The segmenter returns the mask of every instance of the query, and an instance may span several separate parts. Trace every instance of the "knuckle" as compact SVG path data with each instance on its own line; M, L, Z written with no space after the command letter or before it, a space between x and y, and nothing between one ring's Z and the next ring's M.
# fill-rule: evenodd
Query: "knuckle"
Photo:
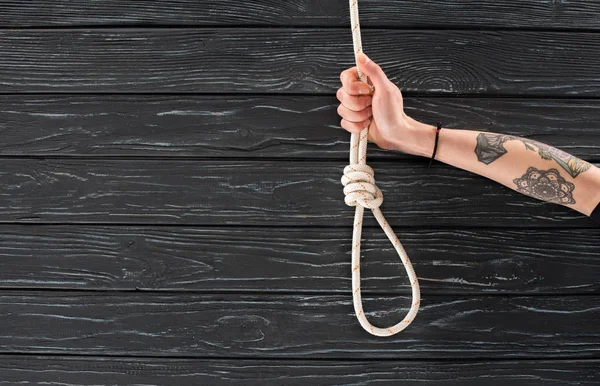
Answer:
M371 106L372 104L372 98L370 96L363 99L362 104L363 108L367 108Z
M352 123L352 122L342 119L341 122L341 127L347 131L350 132L355 132L355 129Z
M358 95L364 95L368 93L368 88L364 83L360 82L356 82L354 85L355 94Z
M344 92L350 96L351 96L355 93L353 93L353 88L351 84L344 84L343 89Z
M371 115L371 110L368 106L367 108L363 109L361 114L361 118L364 120L368 119Z
M357 97L355 101L355 111L361 111L365 109L367 107L366 102L363 97Z
M345 70L340 73L340 81L343 83L341 84L346 84L348 81L348 70Z

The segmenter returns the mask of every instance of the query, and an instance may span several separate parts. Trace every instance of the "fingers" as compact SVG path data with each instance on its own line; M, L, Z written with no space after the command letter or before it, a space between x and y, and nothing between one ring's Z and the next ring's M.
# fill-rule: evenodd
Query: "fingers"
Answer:
M344 119L342 119L340 124L342 128L352 133L354 133L359 134L359 133L370 125L370 120L368 120L361 122L351 122Z
M370 88L365 83L358 79L358 75L356 67L347 69L340 74L340 78L343 87L346 93L350 95L369 95L371 92Z
M339 88L336 94L337 99L347 108L354 111L361 111L368 107L372 105L372 96L368 95L363 95L357 96L348 94L343 88Z
M338 114L343 118L340 123L341 127L350 132L358 134L370 125L372 114L372 100L371 89L364 83L358 79L357 67L353 67L343 71L340 75L342 86L337 92L336 96L341 103L338 107Z
M368 107L360 111L356 111L349 109L340 103L337 111L340 116L346 120L352 122L362 122L370 118L372 114L372 108Z
M362 72L367 75L377 90L378 87L383 88L389 80L379 65L372 61L368 56L361 52L358 59L359 66Z

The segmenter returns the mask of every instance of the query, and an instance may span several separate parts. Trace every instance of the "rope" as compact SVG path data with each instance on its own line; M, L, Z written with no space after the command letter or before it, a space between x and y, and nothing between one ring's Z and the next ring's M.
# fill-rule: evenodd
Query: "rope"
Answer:
M352 257L352 279L353 301L356 315L362 327L368 332L377 336L391 336L405 329L413 320L418 312L420 301L420 291L417 277L410 261L402 245L392 229L387 222L379 208L383 201L382 191L375 185L374 170L366 164L366 157L368 126L357 135L353 133L351 137L350 158L350 164L344 168L344 174L341 180L344 186L345 202L348 206L356 206L353 230ZM403 320L390 328L379 328L370 324L363 311L360 288L360 248L364 208L369 208L396 250L404 266L411 283L412 293L412 304L410 309ZM367 82L367 78L358 67L358 56L362 51L361 37L358 13L358 0L349 0L354 50L359 79L372 88Z

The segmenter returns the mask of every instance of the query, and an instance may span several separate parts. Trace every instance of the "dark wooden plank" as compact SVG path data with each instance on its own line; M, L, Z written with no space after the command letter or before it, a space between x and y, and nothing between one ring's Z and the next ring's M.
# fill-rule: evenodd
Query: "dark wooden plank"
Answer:
M104 290L127 290L144 289L166 291L303 291L350 294L350 268L351 229L257 228L233 228L217 229L177 227L73 226L24 226L0 225L0 288L38 288ZM553 294L597 293L600 289L600 262L598 258L598 231L594 230L495 230L488 229L458 230L445 229L425 230L402 229L402 240L420 279L421 290L425 295L454 293L482 295L487 293L510 294L536 293ZM365 229L361 267L363 292L374 294L410 294L410 286L403 268L385 235L377 229Z
M330 0L296 0L290 1L256 0L243 2L231 0L179 0L175 5L172 1L160 0L140 2L125 2L114 0L105 0L90 2L83 0L35 0L16 6L12 4L0 4L0 25L9 27L42 26L164 25L182 25L205 26L221 25L286 26L292 25L313 26L349 26L348 1ZM443 2L432 0L360 0L361 24L365 27L418 27L437 28L441 27L514 28L575 28L598 29L600 6L597 2L581 0L542 2L534 0L464 1Z
M385 339L373 336L362 329L355 317L351 296L249 295L220 294L208 295L143 293L139 294L62 292L2 291L0 295L0 350L7 353L179 356L212 358L227 357L372 359L375 352L379 359L411 358L416 359L461 358L589 358L600 353L600 330L597 321L600 316L600 298L596 296L562 297L423 297L421 312L411 326L401 333ZM375 325L389 325L401 319L411 299L405 297L367 297L363 298L365 312Z
M0 222L128 223L218 225L326 225L351 226L355 208L344 205L341 181L344 162L304 161L221 161L166 160L24 159L3 159L0 175ZM370 161L376 172L376 179L386 198L382 207L390 224L406 226L447 226L566 227L589 227L595 225L589 218L569 208L530 198L484 177L442 164L428 170L426 162ZM365 225L377 225L370 214L365 217Z
M340 86L339 73L354 64L350 29L239 28L165 29L136 29L4 30L0 32L0 81L3 93L36 92L67 92L262 93L333 93ZM455 94L586 96L600 96L600 73L596 68L600 58L600 33L499 31L365 30L363 34L365 51L383 66L391 78L407 92Z
M397 385L400 378L403 385L423 386L423 384L473 386L487 385L492 386L504 386L509 383L521 386L537 386L542 383L547 386L584 385L597 385L600 380L598 373L599 360L559 360L479 361L467 362L449 361L437 362L415 361L330 361L296 360L256 360L224 359L208 360L196 359L83 357L21 356L3 355L0 359L0 372L3 376L3 381L15 384L45 385L54 383L66 386L77 385L117 384L122 385L238 385L304 385L314 382L320 385L352 384L357 386L370 385Z
M150 96L104 95L84 96L46 96L13 95L0 97L0 155L77 156L129 156L133 155L175 157L180 156L223 157L348 158L349 135L339 127L340 118L336 110L339 103L334 96ZM600 132L597 128L600 100L480 98L407 98L405 102L407 113L424 122L443 121L445 126L466 129L496 131L543 141L587 160L600 160ZM370 145L369 158L415 158L396 152L387 152Z

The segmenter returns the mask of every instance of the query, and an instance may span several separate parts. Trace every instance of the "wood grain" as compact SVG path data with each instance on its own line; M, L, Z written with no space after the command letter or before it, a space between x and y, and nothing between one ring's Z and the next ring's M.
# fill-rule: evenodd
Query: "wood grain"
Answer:
M383 339L368 334L358 323L354 314L351 296L256 295L213 294L209 295L139 293L135 294L63 292L1 291L0 296L0 349L3 353L55 354L184 356L210 358L220 357L370 359L376 354L378 359L397 359L401 357L414 359L511 358L588 358L600 352L600 330L597 323L600 313L599 296L559 297L448 297L426 296L422 299L421 310L414 323L402 333ZM402 318L410 301L408 297L367 297L363 298L365 312L375 326L392 324Z
M600 362L598 228L585 216L566 208L525 197L487 179L440 164L428 170L423 159L370 148L370 162L385 196L384 211L414 261L424 295L418 319L403 333L385 340L369 335L357 323L349 290L351 209L343 205L340 178L348 156L348 135L340 128L335 95L341 71L353 65L347 2L330 0L168 1L123 2L114 0L9 2L0 0L0 330L0 384L142 384L147 385L282 384L429 385L598 385ZM360 0L365 50L404 92L408 114L429 123L441 120L446 127L502 132L548 143L592 162L600 161L597 121L600 99L600 3L586 1ZM370 214L364 231L362 271L365 312L376 326L398 322L410 303L405 273Z
M90 2L83 0L37 0L27 2L27 7L18 2L18 6L5 1L0 6L0 25L11 27L34 26L132 26L183 26L240 26L344 26L349 25L348 2L332 0L288 0L284 1L266 0L240 1L226 0L180 0L176 2L161 0L142 2L125 2L114 0L106 0ZM543 2L533 0L465 1L441 2L433 0L360 0L360 15L363 28L376 27L386 27L403 28L408 27L437 28L444 27L509 28L598 29L600 6L595 2L580 0Z
M448 361L438 362L416 361L369 361L261 360L219 359L214 360L154 358L114 358L34 356L19 356L3 355L0 359L0 372L3 376L3 381L15 384L45 385L54 383L67 386L108 384L131 385L169 385L281 385L284 379L286 385L304 385L315 382L321 385L332 385L349 384L360 386L373 385L397 385L400 378L406 386L420 386L424 384L472 386L479 386L483 383L490 386L504 386L508 383L524 386L537 386L541 383L547 386L584 385L597 385L597 370L600 365L599 360L535 361L528 360L510 361Z
M128 29L96 29L0 30L0 81L3 93L41 92L116 93L292 93L333 94L340 86L339 73L354 64L350 28L338 29L254 28L152 29L132 28ZM596 70L600 57L600 34L575 32L385 30L363 30L363 44L367 52L406 93L495 95L576 96L600 97L600 72Z
M339 127L340 117L337 112L338 100L333 96L153 96L105 95L50 96L13 95L0 97L0 156L75 156L98 157L128 156L161 157L247 157L315 158L348 159L349 135ZM483 98L405 98L406 112L420 121L431 123L441 120L445 127L500 132L545 142L589 161L600 161L600 132L597 127L600 105L597 100ZM382 158L415 159L402 153L384 151L371 144L368 151L369 159Z
M226 291L351 293L350 268L351 229L269 228L217 228L106 226L66 226L2 225L0 229L1 260L0 288L72 289L85 290ZM600 262L598 258L598 231L592 229L578 230L564 230L454 229L401 229L401 238L419 277L422 292L426 295L439 294L594 294L600 290ZM361 283L364 294L410 294L410 285L403 268L389 242L379 229L364 229L365 238L362 244Z
M191 224L198 225L300 225L351 226L354 210L344 204L340 180L345 163L316 161L201 161L57 159L5 159L0 170L0 223L22 222ZM385 195L383 210L391 226L438 226L573 227L590 227L595 225L588 217L569 208L528 197L486 178L442 164L428 170L426 162L370 161L375 170L377 183ZM369 214L364 221L367 226L378 224Z

